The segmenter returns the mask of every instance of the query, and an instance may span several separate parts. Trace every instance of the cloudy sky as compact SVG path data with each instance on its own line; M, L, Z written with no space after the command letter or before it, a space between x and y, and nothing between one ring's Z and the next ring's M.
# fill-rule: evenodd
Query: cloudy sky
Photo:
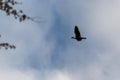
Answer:
M8 17L4 12L0 11L0 34L3 36L0 39L1 42L8 42L12 44L15 44L17 48L14 50L4 50L4 47L0 51L0 80L120 80L120 34L120 0L64 0L19 0L24 4L15 6L16 9L21 9L28 15L34 17L40 17L42 23L37 23L30 21L19 22L19 21L14 19L12 15ZM74 35L73 30L75 25L79 25L78 26L83 36L87 37L87 39L80 42L70 39Z

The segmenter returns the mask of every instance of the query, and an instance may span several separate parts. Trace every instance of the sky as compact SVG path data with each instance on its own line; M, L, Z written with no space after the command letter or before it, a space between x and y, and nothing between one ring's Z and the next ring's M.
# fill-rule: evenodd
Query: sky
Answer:
M0 42L7 42L16 45L16 50L10 50L12 49L5 50L3 47L0 51L0 80L120 80L120 42L120 36L119 38L120 30L120 1L118 0L62 0L19 0L24 4L20 5L16 5L15 8L19 10L22 9L24 13L30 16L35 17L40 17L42 23L36 23L28 20L21 22L15 20L13 16L6 16L5 12L0 11L0 34L3 36L0 38ZM81 31L81 35L88 38L79 42L70 38L75 35L73 31L76 24Z

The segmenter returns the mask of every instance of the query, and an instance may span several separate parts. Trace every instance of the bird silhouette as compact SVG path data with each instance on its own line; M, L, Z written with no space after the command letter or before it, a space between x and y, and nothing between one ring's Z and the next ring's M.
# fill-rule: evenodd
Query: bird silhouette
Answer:
M79 30L77 26L76 25L74 29L75 37L71 37L72 39L76 39L77 41L81 41L82 39L86 39L86 37L81 37L80 31Z

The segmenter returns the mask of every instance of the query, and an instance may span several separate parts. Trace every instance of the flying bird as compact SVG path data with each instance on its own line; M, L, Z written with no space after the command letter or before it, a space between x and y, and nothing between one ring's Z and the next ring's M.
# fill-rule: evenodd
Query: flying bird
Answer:
M81 37L80 31L79 30L77 26L76 25L74 29L75 37L71 37L72 39L76 39L77 41L81 41L82 39L86 39L86 37Z

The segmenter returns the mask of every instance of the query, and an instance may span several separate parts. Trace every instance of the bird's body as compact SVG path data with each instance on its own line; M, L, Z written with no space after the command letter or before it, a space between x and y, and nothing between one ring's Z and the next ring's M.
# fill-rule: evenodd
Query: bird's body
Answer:
M82 39L86 39L86 37L81 37L80 31L79 30L77 26L76 25L74 29L75 37L71 37L72 39L76 39L77 41L81 41Z

